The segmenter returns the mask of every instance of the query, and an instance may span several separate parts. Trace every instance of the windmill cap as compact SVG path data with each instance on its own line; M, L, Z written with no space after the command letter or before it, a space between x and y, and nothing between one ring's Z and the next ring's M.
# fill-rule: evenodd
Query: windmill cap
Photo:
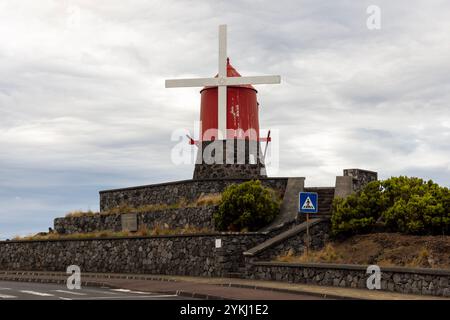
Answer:
M241 77L241 74L230 64L230 60L228 57L227 60L227 77ZM253 86L249 84L244 84L246 85L232 85L227 87L238 87L251 89L257 92L257 91ZM217 88L217 86L205 86L200 92L204 91L202 90L213 88ZM218 74L216 74L215 78L219 77L218 76Z

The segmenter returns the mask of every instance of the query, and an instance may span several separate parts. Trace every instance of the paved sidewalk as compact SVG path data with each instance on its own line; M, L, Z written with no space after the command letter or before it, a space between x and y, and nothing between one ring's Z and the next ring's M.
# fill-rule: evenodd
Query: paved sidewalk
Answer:
M83 285L106 286L125 289L166 293L177 293L183 296L206 299L236 299L265 300L269 299L278 300L287 300L336 299L358 299L381 300L418 300L441 299L450 300L440 297L421 295L413 295L371 290L320 286L269 281L250 280L231 278L214 278L178 276L130 274L82 273ZM38 272L16 271L0 271L0 280L5 280L39 282L49 282L64 283L68 276L62 272Z

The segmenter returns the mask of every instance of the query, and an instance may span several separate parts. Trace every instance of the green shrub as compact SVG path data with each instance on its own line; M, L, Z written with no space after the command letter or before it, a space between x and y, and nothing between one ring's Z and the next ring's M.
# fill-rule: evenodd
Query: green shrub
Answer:
M333 201L332 228L333 235L344 234L363 233L371 230L377 221L380 211L382 211L385 205L382 190L381 184L378 180L370 183L359 193L348 196L346 199L338 198Z
M363 190L344 199L337 199L333 202L332 231L334 235L364 233L373 229L377 222L387 231L414 234L448 234L450 227L450 192L448 188L441 187L432 181L425 182L423 179L400 176L381 181L370 182Z
M218 210L214 215L216 229L220 231L243 231L241 230L255 231L260 229L273 221L280 209L280 202L277 198L274 191L261 185L261 182L252 180L241 184L233 184L229 186L224 190Z

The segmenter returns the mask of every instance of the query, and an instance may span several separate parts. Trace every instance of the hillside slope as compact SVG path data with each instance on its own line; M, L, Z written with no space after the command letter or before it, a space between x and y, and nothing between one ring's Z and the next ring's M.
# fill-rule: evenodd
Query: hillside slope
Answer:
M277 261L296 262L312 262L333 263L356 264L376 264L382 266L397 266L429 268L450 269L450 236L419 236L405 235L394 233L374 233L376 234L357 235L342 241L337 241L331 242L322 250L310 253L310 255L294 256L290 255L278 257Z

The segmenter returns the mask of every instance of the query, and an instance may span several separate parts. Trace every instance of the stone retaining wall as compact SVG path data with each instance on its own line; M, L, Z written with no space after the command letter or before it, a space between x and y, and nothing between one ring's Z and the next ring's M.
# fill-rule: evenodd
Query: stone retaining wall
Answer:
M0 270L52 271L65 271L69 265L78 265L82 272L141 273L150 274L184 275L197 276L225 276L228 272L232 272L243 266L244 262L242 252L250 248L265 239L265 235L256 233L246 234L214 234L128 238L69 240L24 241L0 241ZM222 239L222 248L215 248L215 242L218 238Z
M218 206L201 206L199 207L189 207L183 208L167 209L137 214L138 228L143 226L149 229L151 229L157 226L173 229L186 227L186 225L213 230L214 228L213 215ZM56 218L54 221L54 230L59 233L63 234L84 233L96 232L108 230L113 231L122 231L121 214L97 214L92 216Z
M202 179L200 180L188 180L128 188L111 190L100 191L100 210L103 211L122 205L127 205L133 207L138 207L150 204L175 204L183 200L190 202L195 201L200 195L209 194L220 193L229 185L235 183L242 183L251 179ZM287 178L259 178L263 185L270 187L278 191L282 197L284 194L287 182Z
M212 234L122 238L71 240L16 241L0 241L0 270L49 271L59 271L64 272L69 265L78 265L83 272L116 273L154 274L201 276L228 276L232 273L246 271L241 275L251 279L281 281L329 286L334 286L366 289L366 282L369 275L365 272L368 266L328 264L300 264L273 262L249 262L245 265L243 252L267 240L268 235L259 233L235 234L230 233L222 234ZM404 293L444 296L450 296L450 270L394 268L381 268L382 275L381 288L388 291ZM219 237L222 241L222 248L216 248L214 244Z
M301 283L328 286L334 286L367 289L366 281L370 275L366 273L367 266L351 265L321 264L303 264L264 262L253 262L249 270L248 276L250 279L282 281L293 283ZM442 296L450 297L450 270L416 269L390 267L392 268L381 268L381 290L410 294L418 294Z

